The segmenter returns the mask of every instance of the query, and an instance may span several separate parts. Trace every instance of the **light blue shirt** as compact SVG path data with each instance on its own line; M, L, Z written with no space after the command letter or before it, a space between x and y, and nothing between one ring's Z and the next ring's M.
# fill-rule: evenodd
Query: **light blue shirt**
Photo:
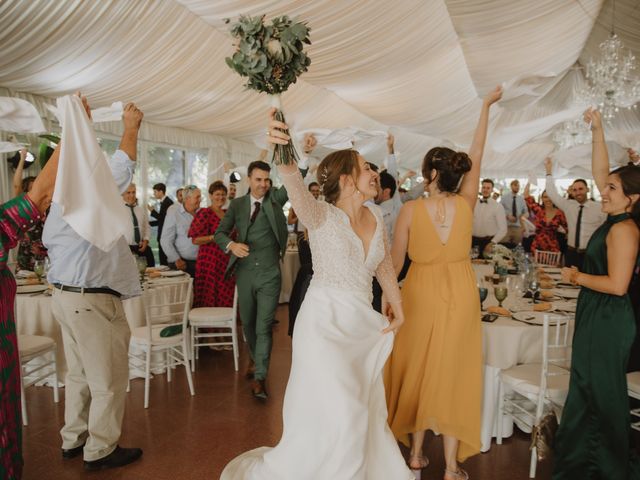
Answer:
M105 252L96 247L76 233L62 217L62 208L53 202L45 223L42 238L51 263L47 278L49 282L78 287L91 288L111 288L126 297L141 295L138 270L134 258L124 237L120 238L112 250ZM108 162L120 194L125 191L133 179L135 164L124 151L117 150ZM94 221L101 221L98 217Z
M188 237L188 231L195 216L186 211L183 205L174 205L167 211L160 241L163 250L167 257L168 263L175 263L177 259L190 260L196 260L199 246L193 244L192 239Z
M511 222L507 220L507 225L510 227L521 227L520 218L523 215L528 216L528 209L525 203L524 198L520 195L516 195L516 213L517 213L515 222ZM502 196L501 203L505 211L505 215L508 216L512 215L512 210L513 194L510 190Z

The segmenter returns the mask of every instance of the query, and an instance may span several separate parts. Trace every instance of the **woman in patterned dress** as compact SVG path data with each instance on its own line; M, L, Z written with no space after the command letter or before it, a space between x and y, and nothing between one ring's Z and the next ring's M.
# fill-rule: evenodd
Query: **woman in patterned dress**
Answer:
M542 193L541 200L542 205L536 203L534 199L529 193L530 184L527 184L524 191L525 200L529 209L533 214L535 218L534 222L536 229L535 238L531 246L532 251L538 250L556 252L561 251L561 246L558 233L566 235L567 229L567 221L563 211L557 208L545 192Z
M59 148L54 153L41 173L37 178L28 194L19 196L0 206L0 478L8 480L21 479L23 465L21 443L20 362L19 358L14 310L16 287L15 279L7 265L9 251L18 244L25 232L38 221L51 203L59 156Z
M225 279L225 272L229 259L227 254L221 250L214 240L214 234L225 213L222 207L225 205L227 197L227 189L221 181L216 181L209 186L210 207L201 209L197 212L189 230L188 236L192 239L193 243L199 246L196 264L195 291L193 307L232 307L235 283L235 278Z
M16 271L25 270L33 271L35 261L44 259L47 255L47 251L42 242L42 234L44 223L44 218L39 221L34 223L23 235L20 241L18 250ZM22 178L24 166L27 156L27 150L23 148L20 152L20 159L14 174L13 183L14 196L16 197L24 193L29 193L35 181L35 177L31 176Z

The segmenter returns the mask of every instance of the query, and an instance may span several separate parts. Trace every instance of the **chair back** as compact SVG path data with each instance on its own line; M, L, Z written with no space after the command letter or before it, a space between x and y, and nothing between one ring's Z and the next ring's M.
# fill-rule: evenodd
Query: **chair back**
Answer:
M145 285L143 292L143 300L147 327L150 329L154 325L162 324L167 326L172 325L182 325L184 333L187 327L188 315L192 300L193 279L189 276L185 276L169 282L164 282L160 285Z
M537 264L541 266L545 266L556 267L560 265L562 257L562 252L555 252L547 251L535 250L534 259Z
M566 315L550 314L545 314L543 318L543 340L542 363L540 385L540 393L538 401L538 418L542 413L548 385L549 377L570 374L571 348L571 337L569 333L571 324L572 317Z

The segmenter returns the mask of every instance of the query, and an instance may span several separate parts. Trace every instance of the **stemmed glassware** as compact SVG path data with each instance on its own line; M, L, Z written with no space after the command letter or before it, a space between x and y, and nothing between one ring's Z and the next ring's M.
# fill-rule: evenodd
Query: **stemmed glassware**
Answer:
M508 288L504 285L497 285L494 290L494 294L499 303L499 307L503 307L502 302L507 298L508 294Z
M39 282L41 282L42 277L45 271L45 264L43 259L37 259L34 261L34 265L33 270L37 277Z
M488 295L488 288L486 288L483 284L479 284L478 287L479 294L481 305L481 310L484 310L483 305L484 299L485 301Z
M528 292L531 293L532 303L534 303L535 304L537 299L539 295L540 285L537 276L536 277L535 275L530 277L528 284Z
M147 265L147 261L145 257L136 256L136 262L140 276L140 280L141 284L144 283L144 276L146 271Z

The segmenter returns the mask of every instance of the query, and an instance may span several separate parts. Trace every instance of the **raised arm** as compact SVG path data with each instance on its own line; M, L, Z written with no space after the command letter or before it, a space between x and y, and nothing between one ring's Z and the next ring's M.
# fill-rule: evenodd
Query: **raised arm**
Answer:
M36 206L40 213L44 214L51 204L58 168L60 152L60 145L59 143L43 169L36 178L30 192L27 195Z
M553 166L551 158L546 157L544 163L546 174L545 190L547 194L552 201L556 206L562 210L566 210L571 205L571 201L562 197L558 191L555 181L552 174Z
M144 114L133 103L129 103L124 107L123 116L124 130L120 142L119 149L125 152L133 162L137 160L137 144L138 134L141 123Z
M22 148L19 153L20 157L19 162L14 173L13 180L13 191L14 197L19 195L22 191L22 181L25 159L26 161L27 152L26 148Z
M459 193L468 203L473 211L477 198L478 185L480 180L481 163L485 145L488 127L490 107L502 97L502 87L498 86L484 97L482 106L478 122L470 149L469 154L472 164L471 170L464 175Z
M288 164L290 165L279 164L278 170L289 198L299 220L310 230L320 227L325 222L328 206L325 202L317 201L308 190L304 183L302 175L296 164ZM287 145L291 138L282 131L288 128L284 123L277 121L274 117L275 110L273 107L269 112L269 134L267 138L268 143Z
M592 173L598 189L602 192L606 184L610 167L608 154L600 112L589 108L584 114L584 121L591 124L592 138Z

